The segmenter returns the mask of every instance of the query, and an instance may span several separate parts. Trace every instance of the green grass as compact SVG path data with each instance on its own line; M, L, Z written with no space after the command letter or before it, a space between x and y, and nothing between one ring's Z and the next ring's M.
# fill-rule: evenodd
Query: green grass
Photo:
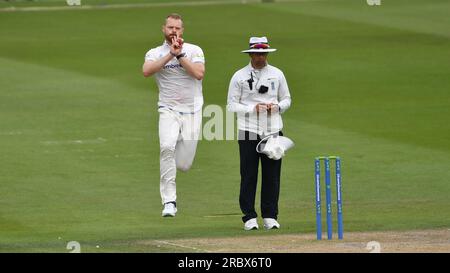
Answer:
M240 51L246 47L250 35L267 35L278 51L270 56L270 63L285 71L293 99L292 107L284 116L285 134L295 140L296 146L284 160L279 217L282 228L275 233L302 233L315 231L313 172L313 157L323 154L336 154L342 156L345 231L355 231L441 228L450 226L450 118L450 61L450 44L448 26L449 3L445 1L383 1L380 7L369 7L362 1L330 1L291 3L181 7L159 7L111 10L0 12L0 167L0 252L66 252L66 242L73 240L79 241L84 252L148 251L153 252L174 251L164 246L135 244L137 240L252 235L243 231L238 203L239 183L238 150L236 141L201 141L193 169L186 173L178 173L177 181L179 213L175 219L162 219L159 192L159 153L156 110L157 92L154 80L142 78L141 67L145 51L163 42L160 27L163 17L174 10L185 17L185 39L202 46L207 59L204 93L206 104L225 105L228 84L232 74L249 61ZM275 232L261 231L255 234L268 235Z
M231 2L238 3L242 1L238 0L126 0L128 1L120 0L80 0L81 5L86 5L98 7L103 7L109 5L131 5L138 4L174 5L189 5L193 2L198 3L205 2L203 3L209 4L215 2L223 2L221 3ZM67 0L10 0L8 1L4 0L0 0L0 8L11 8L34 7L61 7L68 6ZM263 2L259 0L250 0L249 2Z

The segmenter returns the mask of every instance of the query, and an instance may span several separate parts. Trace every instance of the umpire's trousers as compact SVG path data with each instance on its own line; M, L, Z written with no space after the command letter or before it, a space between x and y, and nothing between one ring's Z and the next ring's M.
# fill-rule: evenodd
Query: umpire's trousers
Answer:
M263 218L272 218L277 219L278 211L278 204L280 188L280 177L282 160L274 160L270 159L264 154L256 152L256 147L262 137L247 131L239 131L239 135L240 167L241 180L239 201L241 210L244 215L242 218L244 224L247 220L258 217L255 208L255 201L257 185L259 161L261 161L262 173L261 198L261 213ZM278 135L282 135L281 130Z

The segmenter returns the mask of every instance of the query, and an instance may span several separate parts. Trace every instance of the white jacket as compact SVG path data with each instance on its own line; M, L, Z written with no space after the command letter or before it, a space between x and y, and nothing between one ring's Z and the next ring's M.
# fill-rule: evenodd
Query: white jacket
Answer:
M288 86L283 72L279 69L271 65L267 65L261 70L254 69L250 64L239 70L234 74L230 82L228 93L227 110L233 112L237 112L238 126L239 130L249 131L261 135L266 135L275 133L283 129L283 123L280 113L285 112L290 106L291 102L291 98ZM259 103L269 103L278 104L281 111L269 114L255 112L255 106ZM268 87L268 91L262 94L258 92L261 85ZM253 77L253 81L250 85L248 81Z

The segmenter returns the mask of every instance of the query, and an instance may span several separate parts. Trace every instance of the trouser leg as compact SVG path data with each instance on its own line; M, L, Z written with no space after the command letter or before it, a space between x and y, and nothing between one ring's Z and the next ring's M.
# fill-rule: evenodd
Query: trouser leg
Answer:
M160 115L159 120L159 129L160 151L160 191L162 202L163 204L169 202L176 202L176 181L175 183L176 174L175 149L180 131L181 124L176 114L167 109L161 108L159 111Z
M178 140L175 149L175 156L176 166L178 170L186 171L190 169L193 163L195 157L197 146L198 141L200 136L202 119L201 112L199 112L192 114L186 114L181 116L182 122L181 135L181 139Z
M255 208L255 198L257 186L258 171L259 159L259 155L256 151L257 140L250 140L247 138L245 139L241 139L238 141L239 145L240 157L240 171L241 177L240 192L239 201L241 210L244 215L242 218L243 222L245 222L250 219L258 217Z
M281 167L282 159L278 160L273 160L269 158L265 155L261 153L262 174L261 197L261 213L263 218L272 218L277 219L278 211L278 204L280 188L280 179Z

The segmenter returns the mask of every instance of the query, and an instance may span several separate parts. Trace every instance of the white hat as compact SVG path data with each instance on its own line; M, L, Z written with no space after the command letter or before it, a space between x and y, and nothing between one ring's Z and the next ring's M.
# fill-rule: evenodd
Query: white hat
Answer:
M257 153L262 153L266 154L269 158L274 160L278 160L285 156L285 152L294 146L294 144L292 140L288 138L283 136L279 136L269 135L261 140L258 144L256 148Z
M243 53L263 52L272 52L276 51L276 49L270 48L267 37L251 37L249 41L249 49L241 51Z

